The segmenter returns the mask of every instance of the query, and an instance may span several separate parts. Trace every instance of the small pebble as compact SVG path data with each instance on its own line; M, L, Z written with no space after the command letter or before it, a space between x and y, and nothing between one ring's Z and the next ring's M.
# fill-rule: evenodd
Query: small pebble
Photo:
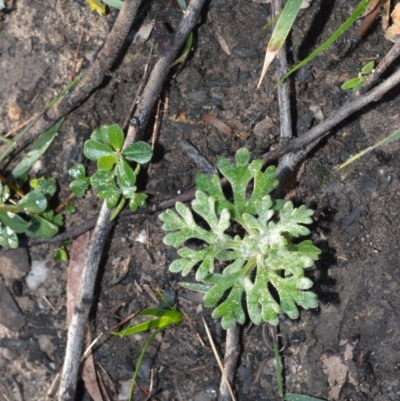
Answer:
M361 188L367 191L372 193L377 191L379 183L378 182L375 178L367 176L365 176L361 178L360 184Z
M14 58L15 56L15 50L14 46L9 46L7 50L9 57Z
M188 96L193 100L199 103L200 103L204 104L209 102L210 101L210 97L207 92L206 90L202 89L198 90L196 90L189 93Z
M48 269L44 261L32 261L31 270L27 276L25 280L26 280L27 287L31 290L36 290L47 278L48 273Z
M213 401L217 399L217 389L213 387L209 387L202 390L194 395L193 401Z

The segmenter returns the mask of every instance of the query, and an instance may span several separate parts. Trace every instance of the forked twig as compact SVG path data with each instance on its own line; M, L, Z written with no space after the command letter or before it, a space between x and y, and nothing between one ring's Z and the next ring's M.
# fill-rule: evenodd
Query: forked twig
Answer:
M291 152L299 152L299 158L304 157L304 155L318 144L320 140L329 134L329 131L345 119L365 106L373 102L380 100L386 93L397 85L400 81L400 68L383 82L374 88L363 94L358 97L353 97L328 118L304 134L297 138L292 140L286 144L281 146L274 150L262 155L264 163L269 163ZM388 59L384 58L382 61L382 67L377 67L378 72L381 74L388 65L388 61L391 62L397 57L400 52L400 46L397 42L388 54ZM370 85L370 80L367 80L365 84ZM297 158L293 165L298 162ZM375 73L373 78L377 79Z

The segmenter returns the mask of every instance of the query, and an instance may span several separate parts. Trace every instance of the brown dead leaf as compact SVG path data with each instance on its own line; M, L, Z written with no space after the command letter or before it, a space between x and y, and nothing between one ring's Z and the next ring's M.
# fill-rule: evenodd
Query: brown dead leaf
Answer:
M380 8L381 7L376 7L376 8L372 10L367 14L365 19L364 19L363 23L357 32L358 32L359 36L364 36L367 32L376 18L379 12Z
M84 267L86 252L90 238L90 232L86 232L73 241L70 253L70 259L68 268L67 283L67 320L69 324L72 317L80 284L81 275ZM82 364L82 378L90 395L94 401L103 401L103 399L97 380L92 351L90 350L86 356ZM90 329L88 329L86 337L86 346L88 347L91 343L91 336Z
M90 350L85 357L83 362L82 373L82 379L88 392L93 400L94 401L104 401L97 380L96 371L93 357L92 350ZM92 341L92 337L91 335L90 328L88 328L86 338L86 347L89 347Z
M368 15L378 8L380 8L377 6L380 6L381 0L372 0L366 8L361 17L364 17Z
M342 357L339 353L335 354L327 351L322 354L321 359L323 366L324 372L327 377L330 387L328 398L330 400L335 401L339 400L340 391L346 381L348 370L347 365L343 362Z
M84 265L85 261L86 251L90 237L90 233L86 232L74 240L71 247L67 278L67 322L69 323L72 317L76 299L78 292L81 275Z
M397 3L394 9L391 14L392 20L392 25L386 30L385 34L385 38L390 41L395 42L399 39L400 33L400 3Z

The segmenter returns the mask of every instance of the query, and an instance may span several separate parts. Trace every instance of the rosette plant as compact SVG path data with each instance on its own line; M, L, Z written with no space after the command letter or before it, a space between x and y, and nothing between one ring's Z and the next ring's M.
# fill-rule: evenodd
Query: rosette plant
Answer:
M264 321L277 326L279 313L284 313L293 319L298 317L298 306L308 309L317 307L316 295L310 289L314 282L305 276L305 272L314 268L320 252L308 238L299 242L298 237L309 235L310 231L304 224L311 224L313 211L303 205L295 209L292 203L281 200L273 200L269 194L278 184L275 167L271 166L263 171L263 160L255 160L249 164L250 155L247 149L240 149L236 154L234 164L225 158L219 158L217 166L229 185L222 185L218 174L211 178L202 174L198 175L196 199L191 202L192 209L177 201L176 211L168 210L160 215L164 230L172 232L165 236L164 243L178 248L179 258L170 265L169 270L186 276L195 268L197 284L183 283L190 288L201 289L205 292L204 303L205 307L216 307L211 315L215 318L222 317L222 327L228 329L235 319L243 325L246 318L244 304L252 323L259 324ZM192 239L200 240L200 248L188 245Z

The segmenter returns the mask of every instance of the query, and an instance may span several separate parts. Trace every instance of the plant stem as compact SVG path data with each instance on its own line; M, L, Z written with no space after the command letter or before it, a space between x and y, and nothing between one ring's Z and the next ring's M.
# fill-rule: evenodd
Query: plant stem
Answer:
M278 344L275 340L273 345L276 367L276 371L278 386L278 391L281 398L285 397L284 396L284 393L283 382L281 366L280 361L280 356L279 351Z
M246 264L243 268L242 273L243 271L243 276L248 276L253 269L256 264L256 257L252 257Z
M123 208L126 202L126 198L123 196L122 196L117 206L112 214L110 218L110 222L114 220L119 214L120 212Z
M129 394L128 401L131 401L132 399L136 381L142 361L147 350L151 342L158 334L164 330L164 328L159 328L152 334L145 344L142 350L136 365L135 371L133 376Z
M17 213L23 212L19 206L15 205L16 206L11 205L3 204L5 203L0 203L0 210L8 212Z

